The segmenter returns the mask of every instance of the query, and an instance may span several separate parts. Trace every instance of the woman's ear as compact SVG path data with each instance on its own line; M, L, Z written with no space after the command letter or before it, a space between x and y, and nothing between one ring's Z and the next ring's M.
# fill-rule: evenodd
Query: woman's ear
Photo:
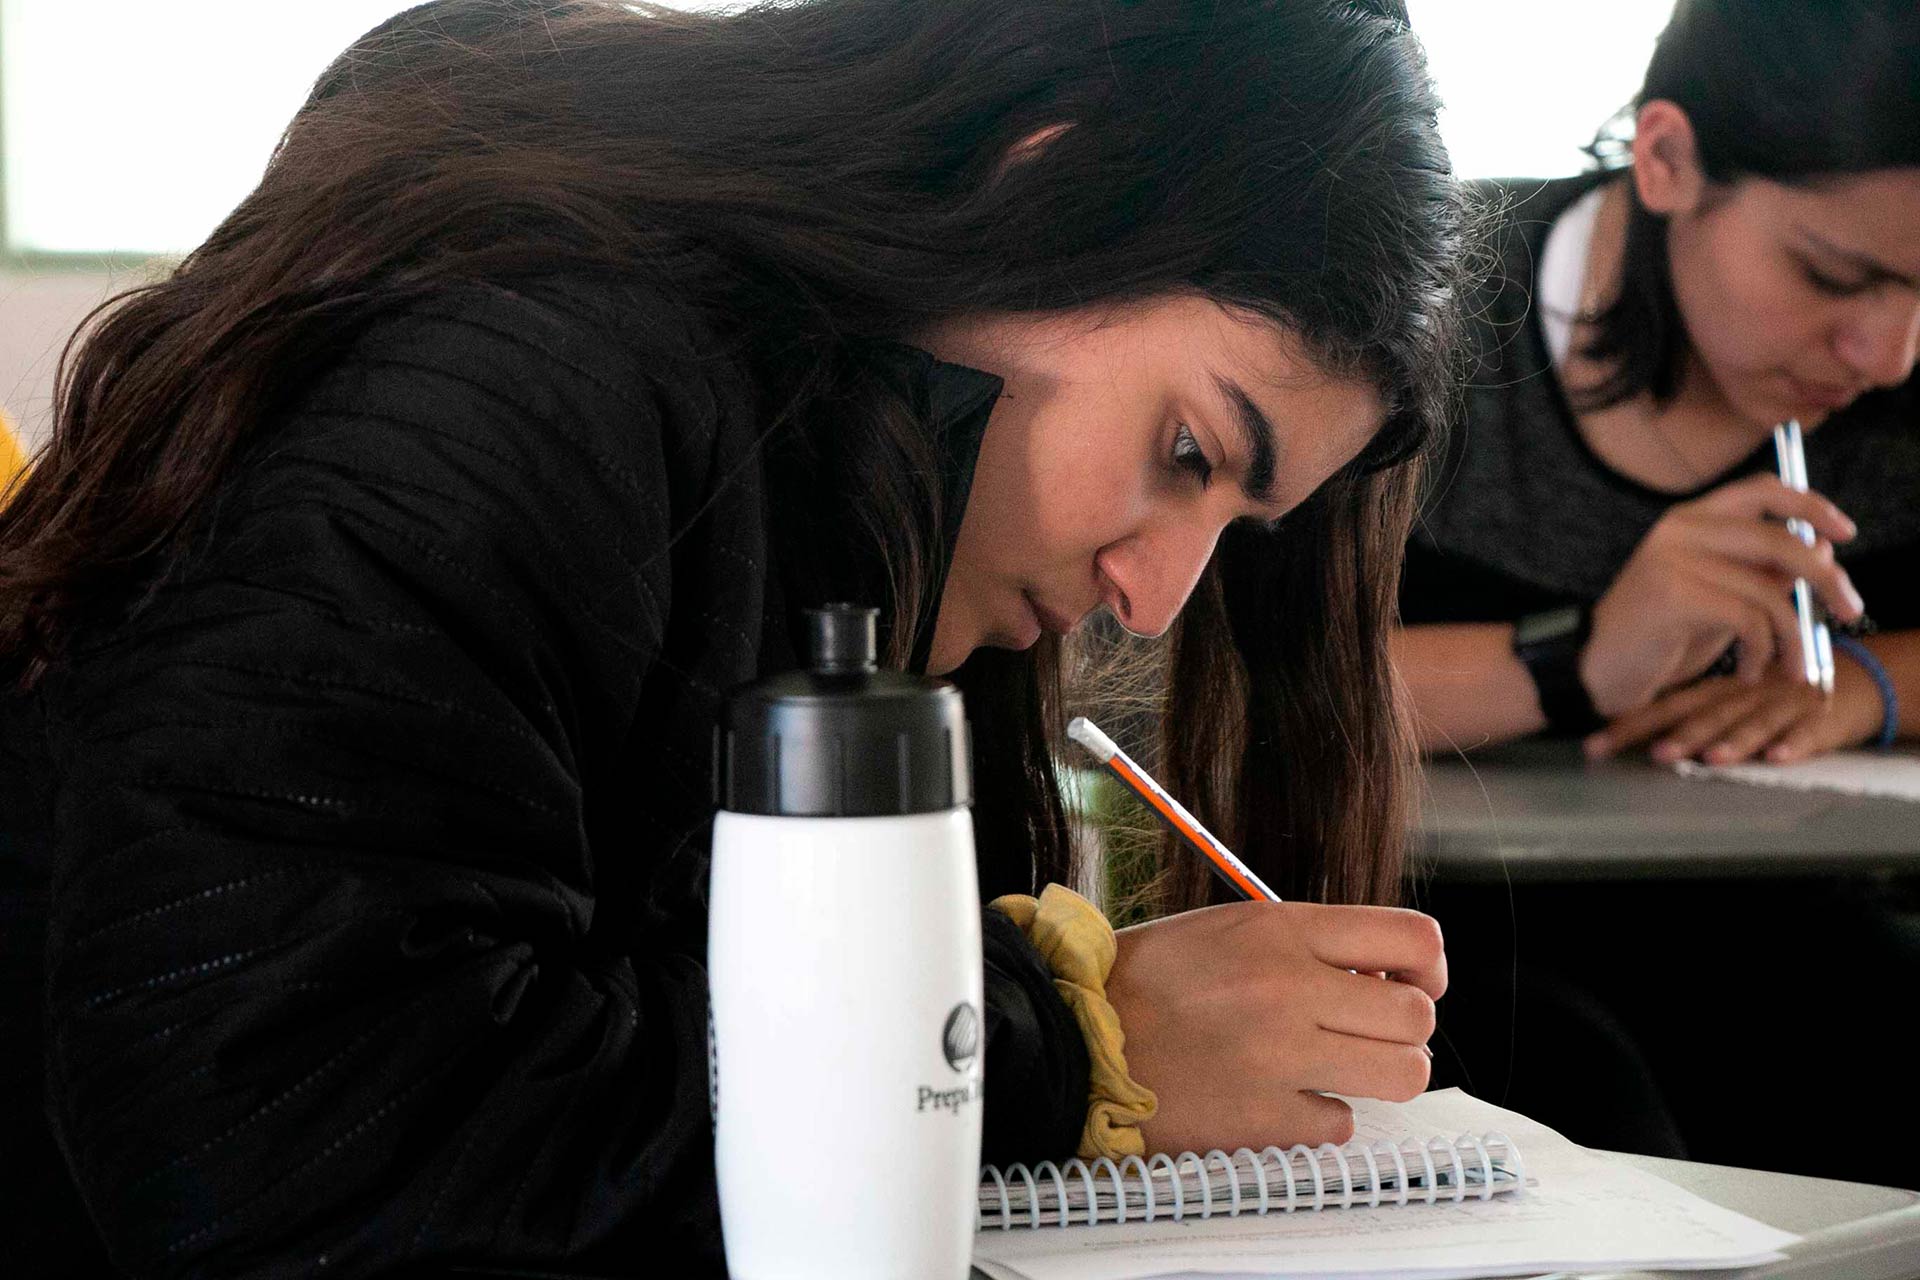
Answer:
M1694 131L1685 111L1672 101L1657 99L1645 103L1638 112L1632 148L1634 182L1642 207L1661 217L1696 213L1706 196L1707 179L1700 162Z

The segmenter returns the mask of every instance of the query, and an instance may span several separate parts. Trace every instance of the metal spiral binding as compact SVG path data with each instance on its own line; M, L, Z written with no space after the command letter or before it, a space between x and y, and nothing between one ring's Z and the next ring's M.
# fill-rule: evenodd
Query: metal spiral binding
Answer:
M982 1167L976 1224L1011 1230L1017 1223L1033 1227L1159 1221L1347 1208L1492 1198L1501 1185L1525 1185L1525 1167L1518 1150L1504 1132L1445 1139L1359 1142L1278 1148L1222 1150L1093 1159ZM1078 1180L1085 1208L1072 1204L1068 1179ZM1109 1188L1114 1202L1110 1212L1099 1203L1101 1187ZM1161 1199L1155 1175L1163 1175L1171 1203ZM1188 1171L1201 1201L1189 1202ZM1024 1205L1015 1210L1015 1187L1025 1192Z

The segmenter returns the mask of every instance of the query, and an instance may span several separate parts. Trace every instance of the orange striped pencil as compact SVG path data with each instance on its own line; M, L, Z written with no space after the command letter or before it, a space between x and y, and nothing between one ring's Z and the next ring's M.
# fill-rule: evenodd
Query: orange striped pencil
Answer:
M1074 717L1067 726L1067 735L1091 754L1111 773L1138 796L1156 815L1209 861L1214 870L1244 898L1280 902L1280 897L1114 743L1100 728L1084 717Z

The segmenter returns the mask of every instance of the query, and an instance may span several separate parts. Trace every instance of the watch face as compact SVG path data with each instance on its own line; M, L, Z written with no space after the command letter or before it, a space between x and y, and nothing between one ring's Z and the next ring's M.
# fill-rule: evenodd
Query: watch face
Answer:
M1573 635L1580 629L1583 615L1579 605L1570 605L1557 609L1528 615L1517 620L1513 643L1516 647L1542 644Z

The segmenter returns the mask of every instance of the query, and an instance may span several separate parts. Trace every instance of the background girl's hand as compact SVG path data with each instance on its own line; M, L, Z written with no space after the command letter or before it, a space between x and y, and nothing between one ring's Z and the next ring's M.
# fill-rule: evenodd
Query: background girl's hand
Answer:
M1430 1065L1424 1046L1435 1026L1435 1001L1446 987L1446 964L1439 926L1426 915L1392 908L1251 902L1210 907L1123 930L1106 993L1120 1016L1130 1075L1159 1095L1159 1114L1141 1127L1149 1150L1171 1151L1346 1141L1352 1134L1351 1110L1318 1090L1403 1101L1425 1089ZM1370 975L1382 971L1395 975L1391 982Z
M1758 756L1779 764L1867 742L1879 733L1885 710L1877 687L1860 665L1842 658L1836 662L1834 695L1830 700L1795 675L1776 667L1760 684L1750 685L1729 677L1709 679L1670 693L1617 720L1585 741L1588 757L1601 758L1649 742L1651 758L1664 764L1695 757L1711 764L1734 764Z
M1581 674L1598 711L1613 718L1647 705L1662 692L1705 671L1734 640L1740 642L1738 680L1756 685L1775 661L1791 666L1800 662L1797 622L1790 595L1793 578L1805 578L1838 619L1852 622L1864 607L1846 572L1834 562L1832 543L1854 537L1854 523L1820 494L1791 491L1776 478L1760 474L1721 487L1696 500L1672 507L1652 526L1594 611L1591 636L1581 659ZM1810 522L1820 541L1807 548L1780 523L1791 516Z

